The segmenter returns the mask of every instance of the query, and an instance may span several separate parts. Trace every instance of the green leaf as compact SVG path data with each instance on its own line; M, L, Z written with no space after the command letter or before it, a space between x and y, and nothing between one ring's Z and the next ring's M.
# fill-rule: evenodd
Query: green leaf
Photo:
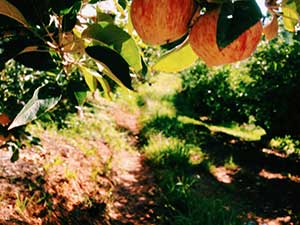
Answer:
M118 0L118 4L124 9L126 9L127 5L127 0Z
M81 106L85 103L87 95L88 89L81 81L76 80L72 80L68 83L67 90L68 96L71 101L75 104L77 104L80 106Z
M153 71L154 70L162 72L169 72L173 73L178 72L189 67L194 64L194 63L198 58L198 56L194 52L189 44L187 43L182 46L178 47L164 55L159 59L153 67Z
M6 39L0 41L0 63L2 64L6 62L20 53L26 46L25 41L19 40L19 38L17 37L11 37L13 38Z
M110 86L106 80L102 77L97 77L97 79L99 82L103 90L105 97L106 98L110 100L111 100L111 95L110 97L111 90Z
M85 103L87 95L87 92L85 91L76 91L75 90L74 95L79 106L81 106Z
M19 149L15 149L13 152L12 156L11 156L10 160L12 163L17 161L19 158Z
M297 12L299 16L300 14L300 1L299 0L295 0L296 5L297 9Z
M131 83L131 79L129 71L129 66L128 64L118 53L111 49L107 47L97 45L99 46L91 46L86 48L85 50L88 55L94 59L104 67L103 73L104 72L113 80L120 85L124 86L130 89L132 89Z
M104 13L97 7L97 21L102 22L114 23L114 16L110 14Z
M97 87L97 79L102 87L106 98L111 99L110 94L110 87L106 80L103 77L103 76L96 71L88 68L86 67L81 66L80 69L82 72L84 76L85 80L91 91L95 91Z
M12 3L21 12L28 22L28 23L32 25L32 27L37 28L40 30L44 30L42 25L46 25L50 23L50 20L49 11L51 7L50 5L52 2L52 0L25 0L27 1L21 0L6 0ZM39 29L36 25L37 25L41 26L40 27Z
M241 1L234 1L234 4L230 1L222 4L220 10L220 12L217 24L217 43L220 48L224 48L231 43L237 38L244 32L259 21L262 16L262 14L255 0L245 0Z
M100 1L104 1L102 0L89 0L89 4L94 4Z
M8 150L12 152L12 155L10 159L11 162L16 162L19 158L19 147L16 143L12 142L8 142L7 145Z
M83 32L82 37L84 38L88 38L96 40L106 44L111 47L119 53L136 72L140 71L142 68L140 57L139 50L135 42L131 36L123 30L115 25L107 22L99 22L98 24L94 24L90 26Z
M17 21L22 24L26 27L28 27L28 23L21 12L13 5L7 1L5 0L0 0L0 14L1 14L5 16L9 17Z
M141 58L141 62L143 67L142 70L139 71L140 75L142 75L143 80L147 75L149 71L148 67L143 58L142 56Z
M52 57L50 53L46 50L42 50L40 51L24 52L24 53L17 55L14 59L27 67L33 68L33 69L46 71L48 70L55 69L57 66Z
M287 31L294 32L295 32L295 26L298 24L299 16L297 9L297 5L295 1L289 1L283 6L282 7L283 19L284 27Z
M62 27L63 31L68 32L72 30L76 24L77 20L77 15L81 7L81 1L77 1L70 9L70 10L67 14L63 16Z
M125 26L126 30L128 31L131 36L134 31L135 30L132 22L130 13L131 13L129 8L128 12L128 16L126 17L128 17L127 24Z
M97 72L85 67L81 66L79 67L89 88L93 93L97 88L97 81L96 77L99 76L100 76Z
M42 114L48 111L54 107L59 101L61 98L61 91L60 87L56 84L47 84L36 89L32 97L26 104L18 114L9 127L8 130L24 125L36 119Z
M50 1L52 9L56 14L61 15L66 15L70 13L71 12L74 5L79 3L80 2L81 4L81 0L52 0Z

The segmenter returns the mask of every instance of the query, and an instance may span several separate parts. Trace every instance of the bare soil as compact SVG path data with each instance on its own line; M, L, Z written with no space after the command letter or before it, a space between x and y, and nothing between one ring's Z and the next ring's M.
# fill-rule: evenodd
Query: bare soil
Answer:
M21 151L19 160L14 163L10 162L11 153L3 149L0 154L0 224L6 225L21 224L39 225L44 224L76 224L80 225L99 224L119 224L146 225L157 224L155 213L155 193L156 189L153 179L153 175L147 165L145 165L143 156L137 151L120 150L111 149L101 139L88 144L97 149L96 153L90 155L86 154L60 136L46 131L40 135L42 147L28 148ZM133 141L139 130L136 116L115 108L112 114L121 128L131 130Z

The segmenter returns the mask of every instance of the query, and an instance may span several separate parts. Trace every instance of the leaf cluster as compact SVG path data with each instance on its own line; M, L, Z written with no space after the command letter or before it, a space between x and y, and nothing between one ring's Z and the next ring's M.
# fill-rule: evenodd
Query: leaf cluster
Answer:
M119 0L109 1L114 7L107 8L107 1L95 0L0 0L0 51L1 89L5 90L0 95L0 113L10 113L13 120L9 127L10 132L29 123L61 102L71 101L79 107L85 103L88 91L94 92L100 87L107 98L111 98L111 81L130 90L133 89L133 78L143 79L152 72L178 72L193 65L198 58L187 42L188 33L181 39L159 48L150 48L144 44L134 31L133 26L128 18L131 3L126 0ZM261 19L261 12L254 0L237 1L213 0L206 1L194 1L201 10L196 12L197 17L216 7L220 8L220 16L218 20L217 41L219 48L224 48L255 23ZM283 22L286 29L290 31L296 31L299 23L299 3L295 0L287 0L280 3L268 3L272 13L283 16ZM10 73L6 68L15 64L15 71L19 70L25 73ZM152 60L154 54L160 57L150 68L146 63ZM35 79L35 75L39 75L41 79Z
M116 17L109 12L105 11L101 5L101 1L88 1L76 0L54 1L45 0L41 1L32 0L28 1L0 0L0 18L0 65L3 70L11 58L16 62L34 70L45 71L47 75L55 79L45 79L40 86L35 86L36 90L31 98L10 125L9 129L24 125L36 118L56 105L62 97L61 92L68 86L67 90L72 90L78 105L84 104L87 89L78 87L78 82L73 82L76 74L81 73L90 90L95 91L101 85L107 97L109 97L110 88L106 79L108 78L127 88L132 89L131 78L131 73L138 73L143 70L142 59L134 39L122 28L117 23ZM127 1L115 1L115 6L123 12L127 5ZM83 14L86 8L90 9L92 13ZM20 77L12 77L17 81ZM9 74L2 75L11 78ZM7 104L3 99L2 105ZM6 110L4 106L2 111Z

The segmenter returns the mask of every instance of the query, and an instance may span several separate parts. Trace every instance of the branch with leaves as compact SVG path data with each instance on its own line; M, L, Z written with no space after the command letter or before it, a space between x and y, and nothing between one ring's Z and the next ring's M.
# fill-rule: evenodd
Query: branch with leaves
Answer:
M22 1L12 0L0 0L0 69L5 68L6 63L12 60L38 71L44 71L51 76L55 76L55 82L44 84L36 89L32 97L23 107L15 118L11 118L10 123L4 126L9 130L13 130L25 125L37 118L43 113L53 108L62 98L63 85L67 84L72 85L72 78L79 73L91 91L95 91L100 86L104 92L106 97L110 97L110 86L106 79L110 79L129 90L133 89L132 80L136 78L143 78L154 72L178 72L193 65L199 58L211 67L240 61L249 57L255 50L261 39L264 31L267 40L275 37L278 31L278 17L282 18L285 29L292 32L296 31L299 26L300 3L296 0L285 0L281 2L267 0L266 4L273 16L273 20L263 28L261 11L254 0L233 1L229 0L134 0L130 3L126 0L85 0L57 1L35 0ZM150 66L146 65L142 48L153 45L160 46L164 53L161 57ZM83 104L85 95L77 95L75 90L74 92L79 105ZM67 81L62 83L58 82L62 77ZM6 112L5 108L0 110L1 115Z

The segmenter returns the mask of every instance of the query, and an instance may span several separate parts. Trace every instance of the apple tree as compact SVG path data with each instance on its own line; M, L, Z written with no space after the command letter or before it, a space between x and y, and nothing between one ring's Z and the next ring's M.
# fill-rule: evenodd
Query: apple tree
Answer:
M112 80L119 85L133 91L133 82L142 78L156 71L161 72L177 72L194 64L199 58L209 66L218 66L224 64L233 63L247 58L254 52L264 33L267 39L275 37L278 31L278 17L282 18L286 30L293 32L297 30L299 25L300 2L296 0L284 0L279 2L272 0L267 0L266 4L272 17L271 21L266 25L262 23L262 14L255 0L109 0L105 1L99 0L0 0L0 66L2 83L10 76L17 76L8 74L5 69L11 61L36 71L40 71L42 81L25 104L20 104L16 101L16 106L9 105L9 98L4 94L0 94L0 146L6 145L11 138L14 131L36 119L43 113L55 107L62 99L66 99L65 90L71 91L78 104L83 104L87 90L79 86L87 86L92 93L100 86L107 97L110 98L110 86L107 80ZM148 46L162 46L164 50L162 56L150 65L146 65L144 49ZM10 113L13 107L17 113ZM13 79L18 80L18 76Z

